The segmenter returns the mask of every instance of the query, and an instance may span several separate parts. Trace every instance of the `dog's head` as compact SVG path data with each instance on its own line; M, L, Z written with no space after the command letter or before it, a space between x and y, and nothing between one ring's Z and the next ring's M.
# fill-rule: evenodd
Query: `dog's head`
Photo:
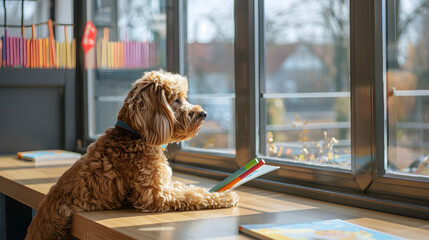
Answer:
M133 129L139 133L146 142L152 145L158 145L190 139L196 135L201 127L207 114L199 105L192 105L187 100L188 83L186 78L179 75L160 71L154 71L150 72L146 72L143 77L134 83L124 102L123 107L119 110L118 119L126 123Z

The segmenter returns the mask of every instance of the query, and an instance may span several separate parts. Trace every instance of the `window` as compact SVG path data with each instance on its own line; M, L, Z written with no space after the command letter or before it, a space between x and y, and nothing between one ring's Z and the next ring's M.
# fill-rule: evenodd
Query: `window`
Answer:
M350 79L349 40L350 36L349 21L349 1L294 1L266 0L264 8L265 23L265 81L261 82L262 103L261 118L267 122L262 122L261 131L265 136L260 138L261 144L261 154L284 161L291 161L342 168L351 170L350 133Z
M194 143L188 143L173 157L176 162L223 171L232 171L254 157L264 158L269 164L280 165L280 169L263 178L274 182L264 181L254 184L268 188L311 197L413 216L424 216L429 198L429 185L427 179L421 176L426 170L428 165L426 161L428 140L426 99L428 88L425 84L426 39L427 1L412 2L391 0L377 1L366 0L358 1L336 0L312 1L248 0L234 0L234 68L230 72L236 76L230 79L236 86L226 93L235 93L235 112L231 113L237 123L231 134L235 139L236 154L234 159L211 152L191 154L187 149ZM212 34L214 27L199 40L195 36L194 17L211 14L196 10L199 3L188 0L188 47L191 42L214 38ZM188 48L187 68L191 86L204 81L192 74L192 53ZM392 89L392 83L403 77L414 75L416 80ZM395 36L398 32L399 21L393 19L398 16L408 27L401 37ZM195 169L190 171L201 174L219 176L217 172ZM190 94L210 96L208 90L197 92L191 87ZM406 161L406 168L395 166ZM214 58L220 51L205 56ZM402 19L407 13L414 19ZM218 16L217 20L222 23L225 18ZM405 8L391 7L396 4ZM230 61L223 55L223 61Z
M429 1L425 0L418 1L405 1L389 2L387 20L387 68L386 75L388 126L388 152L387 171L394 173L429 176L429 51Z
M234 82L234 33L233 0L219 1L189 0L187 3L187 62L186 73L189 83L189 93L188 98L191 103L200 105L209 113L203 127L200 131L198 135L189 141L185 142L184 147L191 149L215 150L230 153L234 153L235 149L235 113L234 109L235 105Z

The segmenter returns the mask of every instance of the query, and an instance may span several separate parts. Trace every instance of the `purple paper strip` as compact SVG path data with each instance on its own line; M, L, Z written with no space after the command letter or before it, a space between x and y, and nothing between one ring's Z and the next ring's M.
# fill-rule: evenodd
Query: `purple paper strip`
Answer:
M139 50L140 52L139 43L137 42L135 42L136 50L136 59L135 66L136 68L141 66L139 64L140 56L139 58L140 53Z
M5 49L6 45L5 47L5 41L4 36L1 37L2 45L2 57L1 55L2 59L2 65L6 64L5 63L5 55L6 57L5 52L6 52Z
M14 62L15 57L15 53L14 49L15 41L14 37L10 37L10 65L12 68L15 64L15 60Z
M24 53L23 50L24 50L23 47L23 41L21 36L19 39L19 64L22 68L24 60L23 53Z
M128 43L125 39L124 44L124 68L128 68Z
M135 60L135 49L134 42L131 42L131 60L130 58L131 62L131 68L134 68Z
M15 58L15 66L20 66L20 39L19 37L15 37L15 49L16 53Z
M124 42L126 43L126 68L129 68L130 64L130 52L129 41Z
M23 67L26 68L27 66L27 44L26 44L27 42L25 38L23 38L23 43L24 55L23 53L24 58L23 56L24 60Z
M6 65L6 41L3 35L1 38L1 40L3 49L1 58L3 66L5 63Z
M19 49L20 49L19 45L20 43L19 39L20 41L19 37L15 37L15 47L14 45L15 49L15 67L19 66L20 64L19 59L20 61L20 54Z
M4 38L5 40L5 44L4 48L5 54L6 66L9 66L9 41L8 36L7 32L8 33L7 29L5 29L5 34Z

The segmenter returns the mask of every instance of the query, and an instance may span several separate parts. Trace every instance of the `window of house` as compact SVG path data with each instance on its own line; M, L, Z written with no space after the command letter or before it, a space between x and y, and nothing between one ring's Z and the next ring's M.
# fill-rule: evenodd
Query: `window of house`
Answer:
M388 172L429 177L429 1L422 1L403 1L389 2L387 20L387 47L386 96L388 127L388 150L386 168Z
M234 4L234 0L220 1L189 0L187 3L187 21L186 58L187 58L185 70L189 83L189 92L188 99L190 103L201 105L208 114L204 124L198 135L192 139L184 143L184 147L188 149L213 150L230 153L234 153L235 149L235 125L234 58L234 18L233 14Z
M348 1L295 1L265 0L264 5L265 65L265 79L261 81L262 109L262 117L266 122L261 127L261 155L284 161L289 161L347 169L351 170L350 117L350 49L349 5Z

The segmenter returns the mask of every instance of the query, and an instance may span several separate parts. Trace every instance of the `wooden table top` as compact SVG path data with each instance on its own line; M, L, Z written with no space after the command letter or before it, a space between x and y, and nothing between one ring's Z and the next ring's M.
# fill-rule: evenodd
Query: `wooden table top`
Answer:
M426 239L429 235L429 221L422 220L326 202L299 197L245 186L241 186L236 190L240 197L239 207L223 209L160 213L141 213L133 209L79 213L73 215L73 235L81 239L179 239L248 239L247 235L239 234L238 229L239 224L251 224L276 223L287 224L335 219L340 219L386 233L409 239ZM35 167L34 163L22 161L10 156L0 156L0 192L36 209L38 205L49 189L69 166L53 166ZM209 188L215 185L219 181L176 172L174 178L187 184L192 184Z

